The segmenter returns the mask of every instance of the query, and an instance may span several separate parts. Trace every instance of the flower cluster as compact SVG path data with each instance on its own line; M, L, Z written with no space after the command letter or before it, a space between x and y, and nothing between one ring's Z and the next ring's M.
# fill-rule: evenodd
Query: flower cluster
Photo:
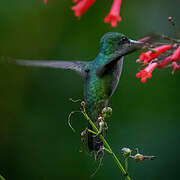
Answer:
M136 75L137 78L141 78L141 82L144 83L147 81L145 80L152 77L152 74L151 74L155 68L173 67L173 72L179 69L178 61L180 58L180 48L179 41L175 42L177 43L172 44L168 44L159 46L152 49L151 49L143 54L142 52L138 60L136 60L136 62L144 64L142 65L147 67L146 68L138 73Z
M106 23L110 23L112 27L116 27L118 22L122 21L121 20L121 18L119 14L120 13L120 9L122 1L123 0L113 0L112 8L111 9L108 15L105 17L104 22ZM71 0L76 4L72 7L72 11L73 10L76 17L80 18L80 16L90 8L95 1L96 0ZM45 5L48 1L49 0L44 0Z

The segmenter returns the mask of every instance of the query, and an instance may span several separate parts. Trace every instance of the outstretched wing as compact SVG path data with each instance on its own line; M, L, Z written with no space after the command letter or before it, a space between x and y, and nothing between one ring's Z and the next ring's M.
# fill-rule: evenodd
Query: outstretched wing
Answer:
M68 61L52 60L24 60L20 59L4 58L4 61L8 63L9 64L15 64L23 66L38 67L56 68L59 69L68 69L76 71L78 73L83 76L85 75L86 69L88 62L78 61Z

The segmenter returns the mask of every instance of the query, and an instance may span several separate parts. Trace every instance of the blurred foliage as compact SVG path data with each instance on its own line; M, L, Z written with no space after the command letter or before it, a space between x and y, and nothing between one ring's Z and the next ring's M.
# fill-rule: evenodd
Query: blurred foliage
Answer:
M5 65L0 65L0 160L0 174L8 180L27 180L90 179L90 175L94 172L98 165L93 159L85 153L78 153L81 147L80 138L80 132L86 127L87 123L80 114L73 116L73 127L77 130L75 135L67 125L67 118L70 111L79 109L79 104L70 102L69 98L83 98L83 81L72 71L20 67ZM109 11L112 2L108 0L97 0L93 6L78 21L74 16L70 8L72 4L71 0L49 0L48 4L44 5L42 0L0 0L0 56L9 56L14 58L35 59L89 60L94 59L99 50L99 40L104 33L111 31L119 31L134 39L138 39L152 32L165 34L174 36L173 31L167 20L168 15L174 17L180 26L179 0L123 1L121 12L123 20L115 30L108 24L103 24L103 18ZM122 75L119 85L110 103L114 114L108 123L109 129L107 138L118 156L122 157L121 148L126 147L133 149L138 147L141 153L158 156L157 160L140 163L129 161L130 173L133 179L144 179L148 180L162 179L167 180L180 177L179 170L180 132L179 133L180 121L179 109L180 99L179 95L180 87L180 71L171 76L171 72L165 69L158 72L153 72L153 77L145 84L140 83L135 76L138 71L138 66L135 61L139 53L135 53L126 57ZM119 171L110 156L106 153L101 169L92 179L123 179Z

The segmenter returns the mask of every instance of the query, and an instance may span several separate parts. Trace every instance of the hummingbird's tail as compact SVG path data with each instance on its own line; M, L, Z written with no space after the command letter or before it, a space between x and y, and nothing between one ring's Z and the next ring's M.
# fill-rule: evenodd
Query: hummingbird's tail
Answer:
M90 95L89 95L85 101L86 105L86 111L87 115L91 120L98 130L98 132L97 134L91 133L89 130L88 135L88 148L90 153L91 151L94 155L95 159L98 159L102 157L103 147L104 144L100 137L102 135L103 137L106 129L105 124L103 126L101 120L102 111L105 106L105 105L104 101L99 101L98 98L94 100L94 97ZM91 124L88 124L88 129L92 131L94 131L94 129ZM93 99L93 102L92 100Z
M95 158L96 158L101 150L102 146L103 146L103 142L100 138L100 137L95 135L91 133L88 133L88 147L90 152L94 152ZM90 125L89 124L89 129L92 130L93 130L92 126Z

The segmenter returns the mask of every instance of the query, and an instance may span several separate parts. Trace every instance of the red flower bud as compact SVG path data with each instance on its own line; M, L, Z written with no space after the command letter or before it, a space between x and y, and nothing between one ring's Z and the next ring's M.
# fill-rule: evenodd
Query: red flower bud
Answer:
M119 16L120 10L120 8L122 0L114 0L112 6L112 7L109 14L105 17L104 22L107 23L111 23L112 28L113 27L116 27L117 26L117 22L120 21L121 21L121 17Z
M88 8L93 4L95 0L79 0L76 2L78 2L74 7L73 5L72 10L74 10L75 16L80 17L82 14L83 13L86 11L87 11Z

